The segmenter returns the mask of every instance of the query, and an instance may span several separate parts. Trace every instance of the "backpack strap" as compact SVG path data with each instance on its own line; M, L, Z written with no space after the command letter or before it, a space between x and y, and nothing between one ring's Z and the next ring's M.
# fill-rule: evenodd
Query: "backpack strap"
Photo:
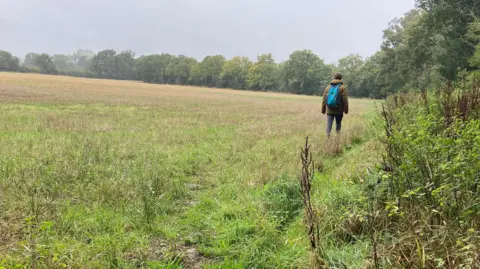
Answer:
M335 85L331 85L337 87L338 89L338 91L340 94L341 86L343 86L343 82L341 82Z
M339 91L342 84L334 84L336 85L332 84L331 87L332 88L337 88Z

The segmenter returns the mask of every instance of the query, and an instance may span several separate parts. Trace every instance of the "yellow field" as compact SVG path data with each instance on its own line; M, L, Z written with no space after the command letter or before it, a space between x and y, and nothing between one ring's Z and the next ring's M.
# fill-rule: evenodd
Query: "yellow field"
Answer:
M260 268L307 268L308 248L302 229L297 181L299 170L299 152L306 136L311 137L317 162L325 162L339 153L324 146L325 117L321 113L321 99L317 97L168 85L153 85L136 82L88 79L43 75L0 73L0 239L0 266L8 268L19 264L20 268L34 266L38 268L128 268ZM369 128L364 115L374 110L374 103L370 100L351 99L350 114L345 117L340 147L354 143L364 136Z

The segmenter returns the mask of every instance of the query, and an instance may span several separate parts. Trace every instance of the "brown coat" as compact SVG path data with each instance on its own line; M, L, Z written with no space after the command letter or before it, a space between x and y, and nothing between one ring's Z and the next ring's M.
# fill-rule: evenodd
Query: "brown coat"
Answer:
M322 103L322 112L323 114L327 113L329 115L343 115L343 113L348 114L349 110L347 91L343 84L344 83L340 80L332 80L331 84L327 86L327 87L324 93ZM340 105L338 108L330 108L326 106L326 102L328 93L331 87L331 85L336 85L338 84L342 84L340 87L340 92L341 96Z

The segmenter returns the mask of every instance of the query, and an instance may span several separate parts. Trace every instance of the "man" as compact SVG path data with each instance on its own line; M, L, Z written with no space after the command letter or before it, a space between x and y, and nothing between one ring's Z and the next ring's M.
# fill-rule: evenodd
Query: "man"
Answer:
M344 113L348 114L349 110L347 93L342 81L342 76L340 73L336 73L333 79L326 89L323 96L322 105L322 114L327 114L327 136L330 136L334 119L336 122L336 132L339 133L341 129L341 125Z

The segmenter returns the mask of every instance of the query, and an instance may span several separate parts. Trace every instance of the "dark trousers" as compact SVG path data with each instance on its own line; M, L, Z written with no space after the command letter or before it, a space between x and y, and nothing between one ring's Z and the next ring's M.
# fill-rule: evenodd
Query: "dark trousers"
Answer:
M339 133L341 129L341 124L343 117L343 115L327 115L327 135L330 136L334 119L335 119L336 123L336 132Z

